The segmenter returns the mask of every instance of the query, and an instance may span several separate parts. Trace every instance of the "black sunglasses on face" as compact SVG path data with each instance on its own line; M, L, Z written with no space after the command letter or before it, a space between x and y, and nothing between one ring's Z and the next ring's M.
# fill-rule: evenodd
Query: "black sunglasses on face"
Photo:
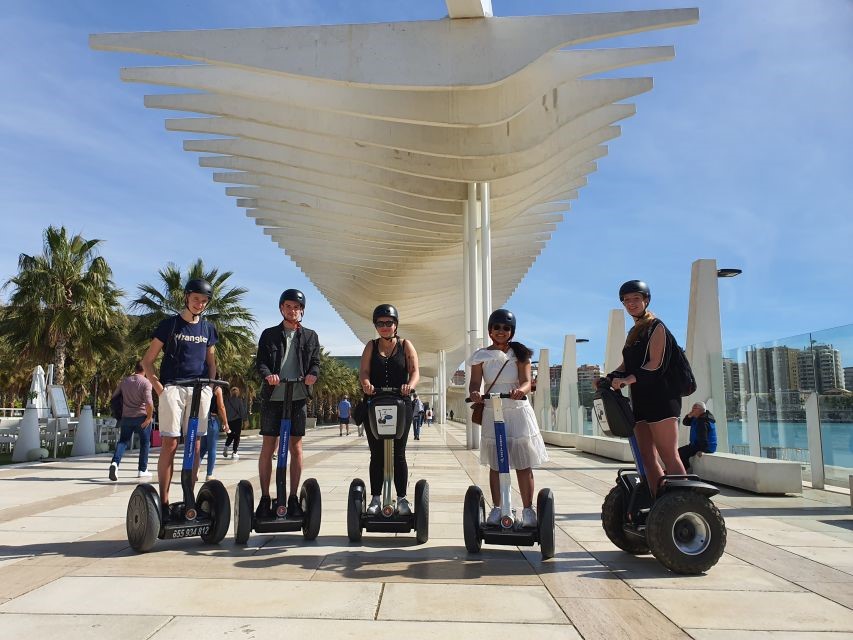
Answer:
M512 332L513 328L511 325L503 324L494 324L490 326L491 330L499 331Z
M394 321L390 320L388 321L376 321L375 323L375 327L380 328L386 328L393 327L395 323Z

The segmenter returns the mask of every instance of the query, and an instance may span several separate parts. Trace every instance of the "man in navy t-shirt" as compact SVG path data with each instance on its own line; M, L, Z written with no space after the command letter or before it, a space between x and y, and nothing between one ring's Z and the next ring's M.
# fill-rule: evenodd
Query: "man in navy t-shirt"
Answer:
M215 327L200 317L209 302L212 292L211 284L202 279L192 279L185 286L185 306L180 314L163 320L154 331L151 343L142 361L145 372L159 398L159 422L162 439L161 452L158 463L158 474L164 522L169 519L169 490L173 473L175 454L181 434L186 432L190 410L192 394L192 388L173 385L174 381L184 378L215 378L217 372L214 347L218 340ZM196 446L194 478L198 470L200 439L206 434L208 413L212 396L210 387L202 388ZM162 350L163 354L159 377L154 374L154 361Z

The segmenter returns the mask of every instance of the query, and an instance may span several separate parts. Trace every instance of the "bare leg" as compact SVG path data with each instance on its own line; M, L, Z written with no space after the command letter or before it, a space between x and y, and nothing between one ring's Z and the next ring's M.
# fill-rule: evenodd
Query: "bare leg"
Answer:
M290 470L290 495L297 495L301 478L303 463L303 459L302 436L291 436L289 445L290 447L290 458L289 462Z
M277 447L278 436L263 436L262 447L259 457L258 467L259 471L259 482L261 490L261 494L268 496L272 471L272 456Z
M649 424L645 422L637 422L635 426L634 432L640 452L649 488L653 497L655 495L659 481L663 474L663 470L658 460L653 438Z
M649 427L654 444L658 454L663 462L667 474L682 474L686 473L685 469L678 454L678 423L677 418L672 418L653 423L649 423Z
M499 507L501 504L499 471L490 468L489 483L493 506Z
M524 469L518 469L516 472L520 492L523 504L523 507L528 508L532 506L532 503L534 491L534 480L532 468L528 468Z
M173 471L175 454L178 444L178 437L162 436L161 451L158 461L158 478L160 490L160 499L163 504L169 504L169 492Z

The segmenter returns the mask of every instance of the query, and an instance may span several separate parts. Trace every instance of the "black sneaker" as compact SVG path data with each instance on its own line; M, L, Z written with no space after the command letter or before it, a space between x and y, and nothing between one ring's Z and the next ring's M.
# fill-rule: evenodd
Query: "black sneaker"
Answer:
M161 503L161 523L164 524L168 523L170 519L170 506L167 502L166 504Z
M301 505L296 495L292 495L288 497L287 510L287 518L304 518L304 513L301 507Z
M255 515L256 519L267 519L272 517L271 504L271 499L269 495L262 495L259 502Z
M170 520L173 522L180 522L185 519L184 506L181 502L176 504L171 505L170 510Z

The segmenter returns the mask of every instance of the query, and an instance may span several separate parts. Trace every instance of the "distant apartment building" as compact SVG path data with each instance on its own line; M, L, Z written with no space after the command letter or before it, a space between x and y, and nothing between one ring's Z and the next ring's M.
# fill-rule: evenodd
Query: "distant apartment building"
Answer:
M465 384L465 370L460 370L455 371L451 378L451 384L460 386Z
M751 349L746 352L746 363L738 363L726 358L723 363L724 379L727 389L738 390L741 395L754 392L760 394L774 393L778 395L789 391L816 391L822 394L833 390L850 388L841 364L841 353L831 345L823 344L814 344L809 347L798 349L782 346Z
M843 370L844 375L845 389L853 391L853 367L845 367Z

